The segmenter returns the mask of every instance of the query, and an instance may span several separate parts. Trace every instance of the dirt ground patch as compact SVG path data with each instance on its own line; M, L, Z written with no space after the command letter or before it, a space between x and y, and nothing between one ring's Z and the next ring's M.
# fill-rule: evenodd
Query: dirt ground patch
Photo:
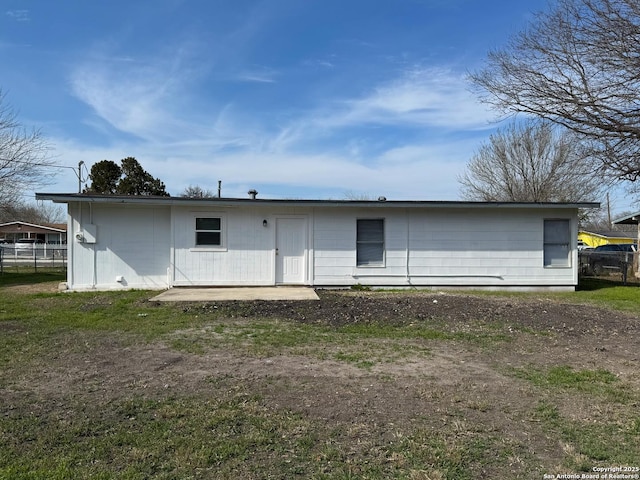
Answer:
M341 349L348 351L389 351L393 347L403 348L404 355L384 362L384 356L366 367L336 358L336 345L323 345L323 354L302 354L285 349L271 355L255 355L211 341L203 352L194 354L172 348L170 338L150 343L137 342L123 334L74 332L72 338L60 338L60 349L40 361L38 369L25 370L17 381L2 391L6 402L16 401L26 394L55 403L81 398L83 402L100 402L140 395L152 398L171 396L213 396L239 389L259 395L270 408L285 409L341 431L356 451L383 439L390 441L410 434L415 425L461 438L473 434L490 436L516 453L507 461L515 478L541 478L540 472L566 471L567 446L555 439L533 415L539 401L553 401L563 415L577 422L596 421L605 409L617 408L585 395L567 395L562 392L540 394L535 385L513 374L520 369L564 366L577 370L608 371L634 392L640 391L640 323L639 318L590 306L516 297L509 298L451 293L417 293L407 294L319 291L320 301L269 301L175 304L176 311L202 317L203 328L179 333L183 336L213 336L215 324L241 326L257 318L330 327L338 332L351 325L432 325L451 337L404 339L368 339ZM475 333L489 331L493 337L483 341L472 341ZM619 417L627 415L627 409L620 407ZM526 471L538 464L536 473Z
M44 293L52 293L58 291L59 289L60 282L56 281L51 282L45 282L39 283L29 284L7 285L2 287L5 291L17 294Z

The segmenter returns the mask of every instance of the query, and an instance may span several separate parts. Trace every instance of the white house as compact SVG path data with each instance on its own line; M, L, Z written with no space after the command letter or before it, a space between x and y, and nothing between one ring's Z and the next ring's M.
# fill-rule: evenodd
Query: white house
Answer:
M598 203L497 203L442 201L357 201L212 198L198 199L165 197L38 193L36 199L68 204L68 289L73 290L100 290L130 288L153 289L193 286L242 286L305 285L319 287L344 287L358 284L372 286L574 290L578 280L577 240L579 208L598 208Z
M25 238L32 239L36 239L46 244L54 244L61 245L66 243L66 224L52 224L40 225L19 221L4 223L0 224L0 241L4 241L15 242L16 240Z

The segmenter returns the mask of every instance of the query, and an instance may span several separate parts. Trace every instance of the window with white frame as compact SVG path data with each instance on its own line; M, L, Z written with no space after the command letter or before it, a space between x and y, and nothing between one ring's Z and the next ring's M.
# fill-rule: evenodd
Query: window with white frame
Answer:
M567 219L546 219L544 222L544 267L566 267L570 266L571 237L570 221Z
M356 262L357 266L380 266L384 265L384 219L357 219L357 226L356 251Z
M218 247L222 246L222 217L195 217L195 243L196 247Z

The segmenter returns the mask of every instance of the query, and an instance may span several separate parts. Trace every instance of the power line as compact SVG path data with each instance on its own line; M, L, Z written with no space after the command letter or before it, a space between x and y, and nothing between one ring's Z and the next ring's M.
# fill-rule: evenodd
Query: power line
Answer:
M30 165L42 167L53 168L59 168L76 169L77 167L62 165L58 165L47 163L42 163L32 162L21 160L4 158L0 157L0 161L17 163Z
M0 161L7 162L11 162L33 166L48 168L62 169L63 168L68 169L72 169L76 175L78 179L78 193L81 193L82 188L81 184L88 179L88 176L83 179L82 174L82 166L83 166L88 175L89 172L84 161L79 162L77 167L63 165L59 165L26 161L14 159L9 159L0 157Z

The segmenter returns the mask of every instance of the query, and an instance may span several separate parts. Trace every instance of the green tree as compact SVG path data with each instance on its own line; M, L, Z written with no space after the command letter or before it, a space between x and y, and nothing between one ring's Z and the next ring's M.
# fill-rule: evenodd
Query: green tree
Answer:
M137 160L133 157L128 157L121 160L123 177L118 184L118 194L135 195L148 195L169 196L165 188L165 184L160 180L154 177L144 170Z
M159 179L154 177L145 170L134 157L128 157L121 160L121 166L110 160L103 160L93 165L90 172L91 186L87 189L87 193L108 194L135 195L146 195L169 196L166 191L165 184Z
M114 194L118 193L118 184L122 175L122 170L119 165L112 161L108 160L103 160L94 164L91 168L89 176L91 180L91 185L88 189L88 193L109 194Z

